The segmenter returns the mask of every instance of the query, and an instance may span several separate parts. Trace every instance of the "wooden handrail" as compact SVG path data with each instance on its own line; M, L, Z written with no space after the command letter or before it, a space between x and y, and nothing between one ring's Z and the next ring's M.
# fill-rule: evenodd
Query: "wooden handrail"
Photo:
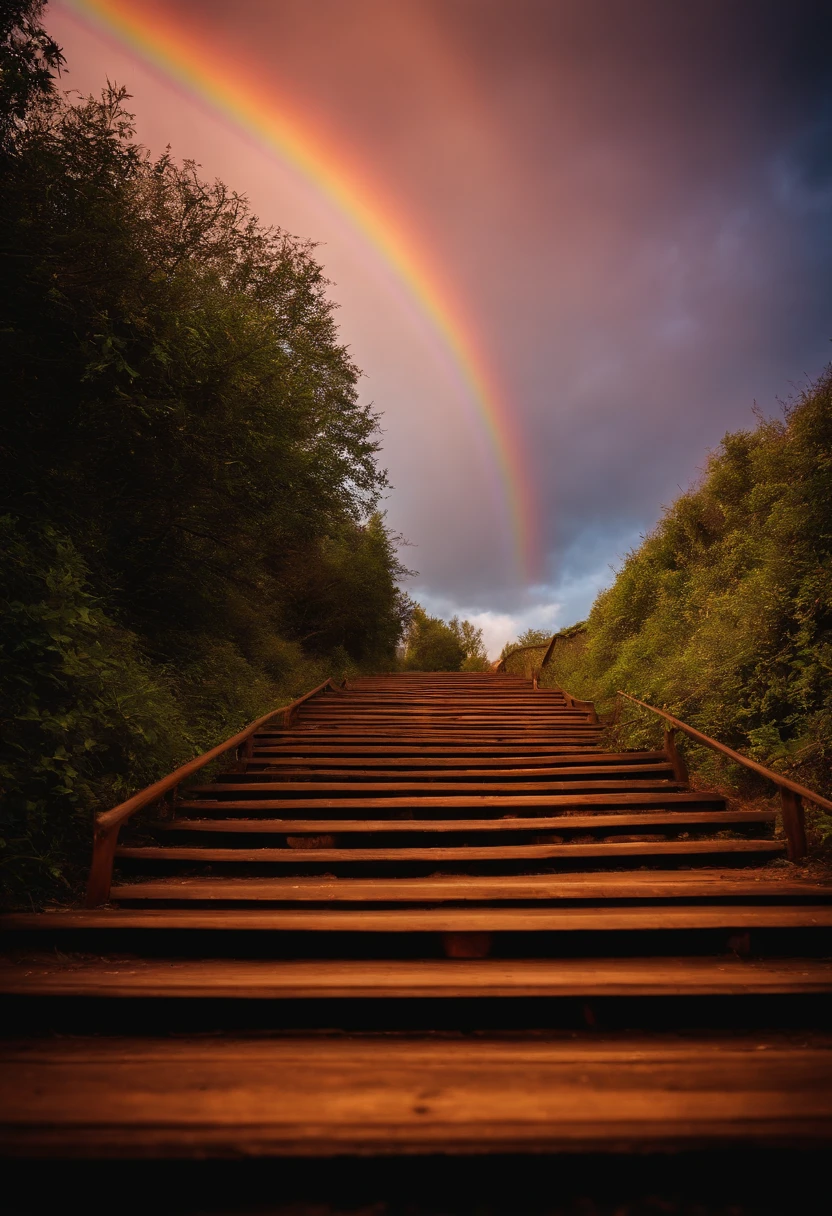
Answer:
M492 669L495 673L505 668L505 664L507 659L517 654L530 650L538 650L547 647L543 662L541 664L539 670L542 670L551 654L557 635L553 635L549 641L519 646L512 650L505 656L492 664Z
M550 660L555 647L558 635L554 634L551 638L541 664L541 671L546 667Z
M162 798L176 788L179 784L228 751L242 747L261 726L282 714L283 725L288 725L298 707L312 697L329 688L340 691L331 678L286 706L280 707L260 717L229 739L190 761L120 804L96 817L93 838L93 853L87 889L86 906L95 907L108 901L118 835L121 825L135 813Z
M758 763L690 726L665 711L644 702L620 689L616 695L627 699L662 718L671 724L673 730L665 732L665 745L673 763L675 749L674 732L678 730L700 743L773 782L780 789L782 814L789 847L789 855L792 860L798 860L806 854L805 828L802 803L804 799L825 810L832 811L832 802L799 783Z

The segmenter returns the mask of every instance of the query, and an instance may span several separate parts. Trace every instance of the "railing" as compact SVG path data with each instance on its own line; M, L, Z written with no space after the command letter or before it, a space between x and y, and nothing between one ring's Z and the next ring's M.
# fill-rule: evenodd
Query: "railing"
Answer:
M517 654L532 650L540 650L546 647L544 655L539 666L533 669L531 675L534 690L538 690L540 678L554 651L559 635L553 635L548 642L535 643L516 648L503 658L492 664L492 670L496 673L505 670L506 660ZM598 717L593 702L581 700L573 696L557 685L557 690L564 695L568 707L585 711L589 714L590 722L598 723Z
M254 721L230 739L185 764L167 776L144 789L116 807L97 816L94 827L92 859L88 881L86 903L87 907L95 907L108 902L120 826L138 811L163 799L174 805L179 784L229 751L236 749L240 760L249 760L253 750L253 736L260 727L280 716L283 727L289 725L298 707L311 698L327 690L338 691L338 686L330 679L286 706L273 710Z
M535 671L534 676L544 668L549 660L554 649L557 635L553 635L551 639L547 642L536 643L517 647L511 651L505 656L492 664L492 670L496 673L506 670L505 664L508 659L518 654L531 650L540 650L546 647L545 655L539 667Z
M662 718L671 725L664 732L665 748L678 780L687 782L688 776L686 766L676 747L675 732L680 731L697 742L727 757L736 763L766 778L778 787L780 793L782 817L790 861L797 861L805 857L807 850L805 830L804 800L827 811L832 811L832 803L808 788L775 771L771 770L681 721L665 711L652 706L625 692L619 690L617 697L623 697Z

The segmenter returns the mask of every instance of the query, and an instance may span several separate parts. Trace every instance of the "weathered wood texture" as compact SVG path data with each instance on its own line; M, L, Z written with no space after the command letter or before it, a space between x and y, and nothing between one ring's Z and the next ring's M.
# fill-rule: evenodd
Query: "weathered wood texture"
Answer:
M61 1033L61 1017L81 1019L90 1037L15 1040L0 1051L0 1146L7 1155L103 1157L508 1152L688 1148L730 1143L826 1144L832 1132L832 1044L796 1022L793 1010L829 1008L832 964L821 955L832 924L831 886L805 880L782 859L801 850L800 800L783 803L784 836L772 810L733 810L719 792L692 789L670 725L663 751L607 752L593 705L505 674L415 674L355 679L337 691L330 683L236 737L222 773L209 783L195 775L206 756L100 819L87 908L0 917L9 951L0 964L0 991L16 1016ZM544 1009L592 1027L596 1002L639 1010L653 997L678 1029L700 1008L707 1036L541 1032L508 1020L501 1036L465 1039L430 1033L337 1035L339 1008L399 1030L415 1006L476 1022L478 1008ZM783 1008L792 1037L719 1034L721 1008ZM227 1032L207 1038L168 1038L159 1029L178 1016L189 1036L197 1025ZM162 816L130 816L162 788L168 797ZM153 1028L142 1037L113 1037L122 1019ZM313 1023L337 1031L311 1037Z
M730 957L599 959L364 960L360 968L348 960L291 960L88 958L29 957L15 962L0 960L0 994L115 998L124 997L258 999L386 998L533 997L607 997L805 994L832 993L832 961L812 959L743 959Z
M832 1054L828 1042L797 1047L775 1036L679 1041L636 1038L628 1042L400 1042L371 1038L356 1042L297 1039L259 1042L246 1040L153 1042L126 1040L8 1045L0 1062L0 1146L7 1155L83 1156L322 1155L349 1153L523 1152L574 1149L684 1148L742 1143L803 1145L827 1143L832 1135Z

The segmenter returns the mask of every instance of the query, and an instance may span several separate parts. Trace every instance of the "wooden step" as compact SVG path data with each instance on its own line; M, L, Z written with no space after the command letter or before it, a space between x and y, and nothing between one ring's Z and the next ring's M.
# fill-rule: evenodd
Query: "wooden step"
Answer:
M163 959L112 958L96 959L47 956L16 961L0 959L0 993L5 996L191 998L257 999L527 997L614 997L806 994L832 993L832 961L801 958L744 960L728 957L575 959L539 960L488 959L406 960Z
M448 745L430 742L418 745L409 738L398 744L388 742L357 744L293 743L284 747L264 748L258 749L259 754L265 756L317 756L366 755L416 757L432 756L454 758L494 755L522 764L528 759L537 756L549 759L559 751L567 751L571 754L575 754L575 745L571 743L560 746L554 743L549 745L522 743ZM595 745L588 743L587 749Z
M116 1037L9 1042L0 1055L0 1151L9 1156L140 1158L154 1156L278 1156L391 1153L454 1153L687 1149L747 1144L804 1147L832 1139L832 1049L822 1035L798 1044L784 1036L757 1034L744 1037L588 1037L546 1041L409 1039L367 1036L357 1040L202 1038L151 1041Z
M523 861L535 862L558 859L599 858L621 862L640 857L660 857L669 858L699 856L749 855L757 858L785 856L787 846L781 841L724 839L699 841L625 842L604 841L589 843L435 847L363 848L237 848L169 846L122 846L115 851L118 859L145 862L166 862L300 865L306 863L325 864L368 862L379 863L421 862L440 863Z
M427 878L343 878L321 877L215 878L173 876L135 883L117 883L112 890L112 900L119 902L169 901L371 903L404 903L540 901L600 902L635 901L747 900L832 902L832 886L804 881L774 880L766 870L707 869L697 870L610 872L576 872L523 876L444 875Z
M493 795L535 793L545 794L574 792L579 793L656 791L681 792L687 788L685 784L668 779L636 780L597 780L589 778L583 781L552 782L452 783L426 783L422 781L373 783L316 781L312 782L248 782L226 781L193 787L186 792L192 795L251 794L261 792L278 793L282 795L303 794L401 795L410 794L423 795L484 793ZM191 805L185 801L177 805Z
M619 829L638 833L661 827L678 831L689 827L717 831L740 826L772 826L776 819L775 812L731 812L722 810L705 813L678 811L632 815L579 815L531 818L498 818L477 820L437 819L369 819L363 820L341 819L313 820L307 819L179 818L154 825L154 830L165 832L195 832L255 834L259 835L297 833L309 835L324 834L489 832L494 833L561 830L575 831ZM261 802L199 802L179 804L177 812L190 809L201 812L207 807L224 812L228 809L259 809ZM291 803L281 805L291 810Z
M454 735L448 732L398 731L361 733L352 731L328 732L305 731L295 734L290 738L255 741L253 751L255 756L290 755L308 747L340 749L344 747L374 749L394 747L401 748L418 748L423 754L471 754L470 748L481 748L490 754L510 756L519 749L532 753L536 751L547 756L564 750L584 747L593 749L600 745L600 735L588 733L553 736L547 733L520 732L516 735L489 735L483 731Z
M511 808L632 808L639 807L692 809L695 805L715 809L725 807L725 798L721 795L699 791L653 791L652 787L642 792L576 793L529 795L510 792L488 795L438 795L422 794L365 798L292 798L291 805L292 811L305 810L316 811L334 809L376 812L380 809L426 811L443 809L468 810L499 810L503 815ZM268 800L257 800L259 805L268 805Z
M358 933L459 933L600 932L693 930L818 929L832 929L832 905L788 906L724 904L720 905L620 907L469 907L385 908L355 909L348 907L316 909L279 908L269 909L114 909L68 910L51 913L7 913L0 917L0 928L7 932L61 932L73 930L225 930Z
M393 721L385 715L376 720L358 721L354 719L296 722L288 727L265 728L255 736L255 740L280 739L310 735L332 736L353 734L363 736L387 736L446 737L451 741L458 739L521 739L525 737L557 740L601 734L601 726L585 719L558 723L536 722L506 722L496 718L492 724L435 721L422 718L404 721Z
M668 762L656 764L608 765L588 765L530 768L476 768L455 772L452 767L435 768L429 767L394 771L395 781L431 782L448 782L455 790L468 781L481 781L492 789L492 783L510 782L515 789L524 779L550 780L554 789L559 789L563 779L578 777L611 780L642 779L673 780L672 766ZM298 761L288 760L276 762L274 776L267 770L226 771L218 774L215 783L204 786L192 786L185 790L185 794L212 789L214 784L250 785L259 782L265 787L285 788L290 781L303 781L306 789L309 782L345 780L350 782L372 781L375 788L381 783L391 780L389 761L377 767L362 767L363 761L350 761L356 767L327 767L300 767Z
M511 757L511 767L506 767L506 761L499 757L477 757L475 766L471 767L469 756L424 757L417 755L404 758L407 770L419 771L423 768L441 773L460 769L478 776L491 772L522 775L543 773L547 775L602 772L609 766L622 763L628 766L624 771L638 771L642 766L672 771L663 752L628 753L609 753L590 749L576 753L568 750L561 753L555 748L551 755ZM330 762L317 756L303 763L306 770L316 771L320 768L336 766L341 770L364 769L376 771L400 770L404 760L383 756L372 759L339 757ZM290 756L277 754L267 762L269 768L278 771L299 766L300 761Z

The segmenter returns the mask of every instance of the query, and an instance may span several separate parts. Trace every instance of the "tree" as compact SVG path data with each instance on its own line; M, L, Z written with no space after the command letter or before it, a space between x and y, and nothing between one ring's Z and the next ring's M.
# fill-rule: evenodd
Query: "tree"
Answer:
M418 604L411 607L410 623L405 638L403 665L409 669L431 671L488 670L490 666L487 659L481 631L467 620L460 621L456 615L448 623L439 618L430 617Z
M281 613L282 630L299 641L310 651L321 656L340 647L354 662L385 667L393 666L397 644L411 618L413 604L397 583L413 574L397 558L396 545L402 538L388 533L381 513L374 513L365 524L346 519L339 527L311 544L306 559L296 562L283 579L284 604Z
M3 588L0 597L0 780L4 793L3 862L34 898L78 877L86 860L91 815L331 675L390 667L411 606L397 584L407 575L377 505L388 481L378 462L378 420L357 398L358 369L339 340L326 279L311 244L260 224L244 199L219 182L205 183L192 163L152 157L135 142L125 90L107 86L102 96L70 104L42 74L59 53L38 34L39 5L16 5L17 26L3 15L1 55L17 55L18 75L0 79L7 146L0 153L0 371L10 407L0 417L0 529Z
M513 642L506 642L501 653L501 659L506 657L521 647L534 646L547 646L553 635L546 631L532 628L528 628Z
M462 670L473 671L484 671L489 670L491 665L488 659L483 639L482 629L476 627L467 619L460 622L458 617L454 616L449 623L449 627L456 633L464 652Z
M9 154L30 110L40 98L54 93L54 74L59 72L64 62L62 51L41 25L46 0L4 0L0 6L0 156Z
M17 153L3 182L0 244L5 292L0 368L16 409L6 413L0 437L8 467L0 507L13 512L34 510L65 524L96 582L104 582L133 626L161 637L167 629L229 632L220 607L227 590L254 598L277 626L284 583L300 555L371 512L388 482L377 464L377 417L357 400L357 369L338 339L325 278L309 244L259 224L244 201L220 183L204 184L192 164L178 165L167 155L153 162L133 140L125 92L108 87L102 98L68 106L59 97L40 99L17 142Z
M531 628L527 628L518 638L516 644L519 646L524 646L547 645L551 639L552 635L549 631Z
M426 671L459 671L465 658L465 652L458 633L440 618L430 617L418 604L413 607L409 630L406 636L403 664L406 669Z

